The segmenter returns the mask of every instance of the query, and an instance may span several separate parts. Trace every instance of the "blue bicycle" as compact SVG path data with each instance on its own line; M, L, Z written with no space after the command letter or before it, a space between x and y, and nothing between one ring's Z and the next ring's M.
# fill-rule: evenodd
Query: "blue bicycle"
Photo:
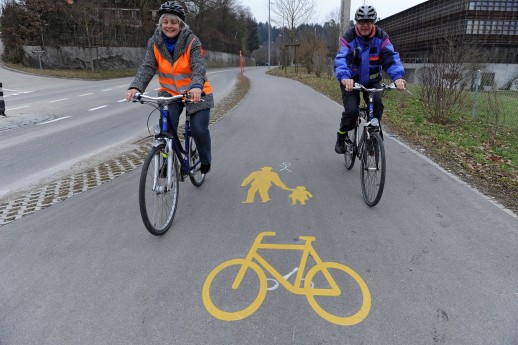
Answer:
M145 226L150 233L156 236L162 235L168 231L172 224L178 204L179 182L184 181L188 175L194 186L198 187L202 185L206 175L201 173L200 168L201 164L198 151L194 140L190 134L190 116L187 111L184 129L183 145L177 133L169 124L169 116L167 105L172 102L191 102L189 95L185 93L180 95L168 97L152 97L138 93L133 101L149 105L160 111L159 123L153 129L155 138L151 149L142 167L139 186L139 201L141 217Z

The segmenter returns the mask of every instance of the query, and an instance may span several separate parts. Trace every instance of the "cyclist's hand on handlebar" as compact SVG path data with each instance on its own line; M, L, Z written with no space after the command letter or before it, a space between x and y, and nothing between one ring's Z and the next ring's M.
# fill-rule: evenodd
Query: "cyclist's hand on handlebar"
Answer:
M406 82L404 79L401 78L394 81L395 85L398 90L405 90Z
M138 92L139 94L139 90L135 89L130 89L127 91L126 98L126 102L132 101L135 97Z
M199 88L193 88L188 91L190 98L190 99L193 103L197 103L200 102L202 93L202 90Z
M352 79L343 79L341 82L343 86L344 86L346 91L352 91L354 86L354 80Z

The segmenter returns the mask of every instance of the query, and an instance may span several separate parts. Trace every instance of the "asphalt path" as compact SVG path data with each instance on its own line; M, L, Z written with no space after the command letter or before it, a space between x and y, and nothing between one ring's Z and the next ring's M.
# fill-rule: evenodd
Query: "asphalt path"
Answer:
M148 135L147 118L152 108L124 102L126 90L133 78L123 78L99 81L89 81L51 78L17 73L0 67L0 76L3 86L7 118L0 116L0 135L1 173L0 198L14 191L22 190L54 178L61 173L69 174L72 166L94 156L109 153L117 154L131 147L131 142ZM232 91L239 75L239 68L209 69L208 74L215 91L215 102L219 102ZM146 91L154 95L159 86L157 80L153 80Z
M251 90L242 102L211 128L213 143L213 167L204 185L197 189L187 181L180 186L180 202L172 230L160 238L146 233L138 210L138 169L109 182L0 228L0 344L395 344L516 345L518 341L518 221L516 217L419 154L389 137L385 141L388 167L385 193L376 208L367 208L362 199L358 166L347 172L342 159L333 150L341 106L296 81L266 75L263 68L245 72L251 82ZM298 277L294 270L302 259L299 251L288 249L288 245L305 243L298 236L314 236L313 247L322 261L348 266L368 288L372 306L353 325L343 326L308 302L307 295L293 293L269 279L265 300L255 304L258 309L242 320L229 321L229 317L253 302L260 285L249 269L240 290L230 288L237 271L230 268L214 278L209 295L216 307L231 314L209 314L204 298L203 285L215 267L228 260L246 257L259 233L277 232L262 242L277 244L277 250L260 250L266 261L292 283ZM340 297L316 296L316 301L325 311L346 319L363 307L361 285L339 270L326 266L343 289ZM243 203L251 186L241 186L247 177L268 166L288 188L304 187L313 197L301 198L306 204L291 204L290 192L273 185L268 190L270 200L262 203L258 194L252 203ZM313 255L307 266L319 260Z

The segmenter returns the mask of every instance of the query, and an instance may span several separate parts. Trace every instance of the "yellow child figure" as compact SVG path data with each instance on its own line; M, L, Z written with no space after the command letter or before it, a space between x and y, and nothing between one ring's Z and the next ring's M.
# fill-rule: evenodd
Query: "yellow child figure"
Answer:
M247 193L246 200L241 203L254 203L255 195L258 191L263 203L270 201L270 198L268 192L273 183L275 185L285 190L291 190L281 180L278 174L272 171L272 167L264 167L259 171L255 171L249 174L242 182L241 186L244 187L250 184L250 187Z
M294 189L292 189L292 193L288 196L292 199L292 201L291 205L295 205L298 201L301 205L305 205L306 201L313 197L313 196L310 192L306 190L306 187L302 186L298 186Z

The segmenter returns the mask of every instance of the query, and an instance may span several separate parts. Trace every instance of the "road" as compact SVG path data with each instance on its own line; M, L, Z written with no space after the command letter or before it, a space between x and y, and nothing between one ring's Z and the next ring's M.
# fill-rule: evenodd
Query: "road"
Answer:
M35 185L63 171L67 172L75 164L111 148L116 153L130 145L129 140L144 137L147 133L146 120L151 108L124 102L125 91L133 78L125 78L100 81L89 81L49 78L19 74L0 67L0 80L2 80L8 118L0 118L0 153L2 157L2 184L0 188L0 197L29 185ZM217 102L230 93L237 79L239 68L208 70L210 81L216 90L215 97ZM158 82L153 80L147 90L151 93L158 89Z
M204 185L197 189L188 182L181 184L179 206L172 230L160 238L147 234L139 215L137 190L139 169L45 209L0 227L0 344L394 344L517 345L518 337L518 218L406 146L390 138L385 139L388 169L384 196L375 208L366 207L362 199L358 165L348 172L333 148L341 106L296 81L266 75L263 68L245 72L251 82L250 92L238 106L211 127L214 165ZM247 257L256 238L263 232L276 232L276 237L265 237L261 243L275 244L275 249L259 249L262 258L255 267L265 272L269 289L263 300L253 300L260 292L261 281L249 269L239 290L230 288L238 269L230 268L215 276L208 292L203 289L215 268L229 260ZM340 296L316 296L317 291L328 288L323 274L316 274L305 289L291 289L282 279L304 285L301 279L320 258L342 291ZM274 182L275 175L264 174L268 166L289 189L300 187L312 194L297 198L274 184L258 184L269 195L263 201L257 193L251 203L243 203L254 187L242 183L256 175ZM293 245L302 245L312 235L314 252L301 276L295 269L305 257ZM250 315L238 321L239 310L248 310ZM209 307L207 296L221 313ZM337 325L346 318L350 325Z

